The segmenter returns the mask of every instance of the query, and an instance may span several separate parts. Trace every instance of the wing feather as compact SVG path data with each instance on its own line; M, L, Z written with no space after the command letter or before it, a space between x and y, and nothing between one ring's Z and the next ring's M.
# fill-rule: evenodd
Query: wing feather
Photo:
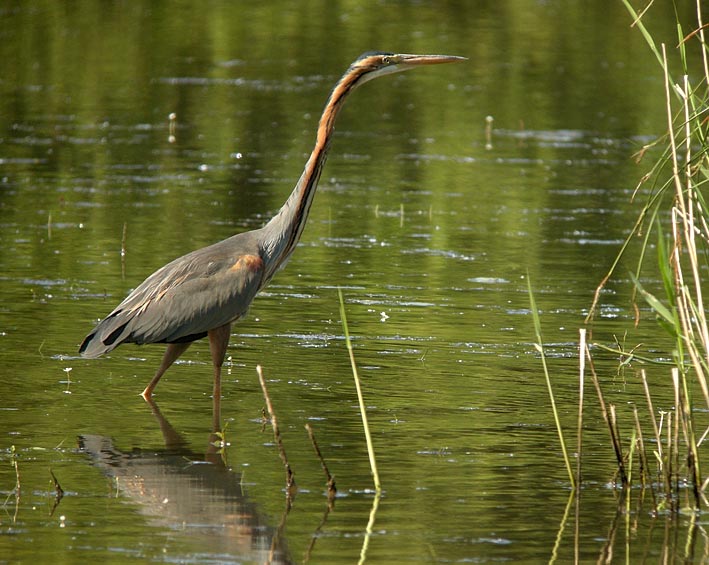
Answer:
M256 247L241 244L237 246L250 252L234 254L238 235L214 245L191 253L171 262L152 274L132 292L86 337L80 348L80 353L86 357L96 357L113 349L124 342L143 344L149 343L191 341L205 336L208 331L234 321L245 315L252 301L263 284L264 264Z

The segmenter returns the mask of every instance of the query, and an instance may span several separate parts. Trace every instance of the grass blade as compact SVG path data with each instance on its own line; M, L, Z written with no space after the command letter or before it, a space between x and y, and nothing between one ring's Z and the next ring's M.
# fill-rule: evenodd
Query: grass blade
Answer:
M532 289L529 275L527 275L528 291L536 338L535 347L541 356L542 364L547 386L550 398L552 410L566 467L569 477L570 482L573 488L577 487L574 475L566 448L565 442L556 404L549 374L542 340L540 319Z
M343 298L341 289L338 286L338 292L341 318L354 379L357 393L360 410L366 441L372 475L376 492L381 493L381 485L377 468L375 455L371 436L359 377L350 338Z

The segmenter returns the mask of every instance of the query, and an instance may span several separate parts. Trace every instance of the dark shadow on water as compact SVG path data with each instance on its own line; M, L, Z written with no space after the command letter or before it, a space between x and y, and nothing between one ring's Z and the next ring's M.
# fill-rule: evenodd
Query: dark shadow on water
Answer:
M192 546L190 553L199 552L202 556L212 555L222 560L228 555L239 561L276 563L281 564L292 563L287 550L281 527L271 527L260 513L255 503L249 500L241 485L241 474L234 472L225 465L219 445L222 439L218 424L218 412L214 416L214 424L205 453L198 453L190 449L184 438L163 416L156 405L150 401L150 406L160 426L166 449L122 451L114 446L112 438L96 435L81 435L78 440L80 450L91 457L95 465L114 481L116 492L140 506L141 512L148 518L151 525L165 528L172 536L176 532L184 534Z

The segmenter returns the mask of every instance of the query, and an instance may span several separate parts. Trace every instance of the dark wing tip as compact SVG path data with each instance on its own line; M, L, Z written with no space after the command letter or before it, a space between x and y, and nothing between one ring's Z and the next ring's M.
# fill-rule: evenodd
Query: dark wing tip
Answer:
M79 352L82 357L89 358L95 358L101 355L107 351L106 347L101 343L96 334L96 331L94 331L86 336L79 348Z
M79 349L81 356L87 358L95 358L109 352L114 349L130 337L126 327L130 324L132 317L125 318L122 310L116 310L100 322L91 333L89 333L83 341Z

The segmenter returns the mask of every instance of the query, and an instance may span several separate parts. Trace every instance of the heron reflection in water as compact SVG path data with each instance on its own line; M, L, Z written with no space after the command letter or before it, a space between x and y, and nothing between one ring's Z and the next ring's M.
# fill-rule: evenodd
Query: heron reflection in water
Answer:
M349 94L357 87L374 78L422 66L460 61L463 57L443 55L424 55L369 52L362 55L353 62L332 90L319 122L315 144L301 176L287 200L275 216L262 228L239 234L176 259L153 273L104 319L97 325L79 347L83 357L94 358L109 352L123 343L147 344L152 343L166 343L167 347L161 363L154 376L142 393L147 400L166 371L194 341L208 336L214 372L213 399L221 396L221 369L230 337L231 324L245 315L254 298L286 264L301 236L328 152L337 116Z
M172 534L179 531L182 542L188 544L190 556L199 555L205 561L221 561L225 556L254 563L271 563L275 565L289 565L295 562L291 557L284 531L289 505L284 510L280 523L276 525L244 487L242 474L234 470L234 466L228 465L222 450L218 445L217 429L213 428L204 452L194 451L185 437L164 417L155 403L149 398L149 404L162 432L164 447L120 449L111 437L89 434L78 437L79 450L89 456L97 468L110 478L116 495L121 494L121 500L136 504L140 514L146 517L150 526ZM182 558L177 547L172 547L173 556L177 562Z

